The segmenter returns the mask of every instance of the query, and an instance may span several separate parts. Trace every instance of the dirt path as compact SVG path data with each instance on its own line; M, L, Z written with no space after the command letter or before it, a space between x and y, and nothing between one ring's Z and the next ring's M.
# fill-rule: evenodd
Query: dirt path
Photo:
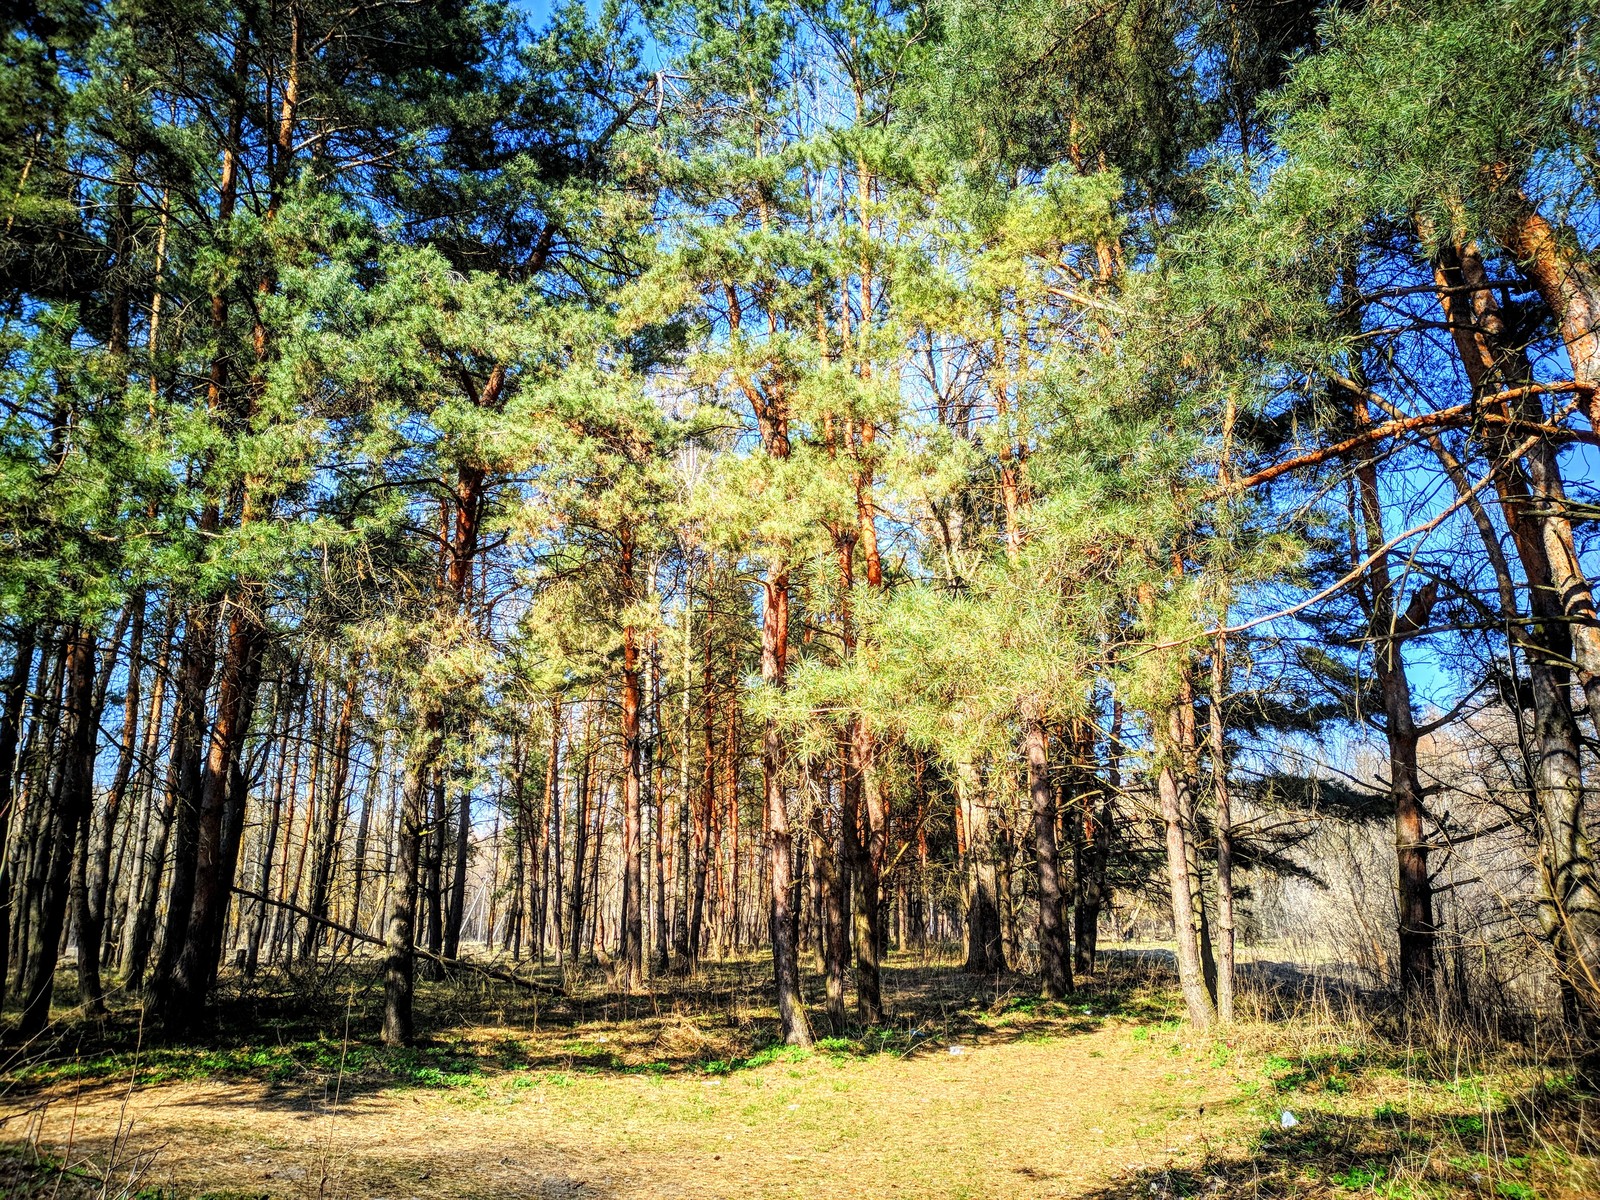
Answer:
M949 1048L933 1045L908 1057L847 1058L818 1054L718 1076L508 1071L453 1089L347 1085L336 1106L323 1087L207 1082L145 1087L56 1088L29 1103L49 1102L37 1139L42 1151L88 1157L104 1166L121 1123L123 1170L141 1155L149 1162L143 1183L244 1196L453 1197L1053 1197L1086 1195L1137 1167L1196 1166L1206 1150L1241 1135L1249 1123L1233 1079L1175 1043L1116 1022L1088 1032ZM23 1137L29 1119L12 1111L0 1134L8 1142Z

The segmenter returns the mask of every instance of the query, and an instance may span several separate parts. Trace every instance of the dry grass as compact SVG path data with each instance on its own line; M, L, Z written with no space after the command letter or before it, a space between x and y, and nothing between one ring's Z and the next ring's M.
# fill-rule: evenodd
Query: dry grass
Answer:
M1218 1038L1195 1037L1179 1021L1159 960L1131 958L1065 1005L1038 1004L1024 978L972 980L943 962L896 957L885 977L891 1024L877 1031L841 1030L807 1054L776 1046L766 988L771 972L757 960L708 965L700 977L645 996L615 997L593 981L575 1000L554 1002L462 980L428 987L424 1019L435 1040L413 1052L385 1052L371 1043L376 999L360 967L328 979L319 1009L286 1010L271 989L231 996L222 1016L234 1034L201 1046L132 1048L128 1027L63 1029L50 1060L13 1063L0 1139L79 1173L59 1195L119 1195L114 1186L73 1192L142 1156L151 1165L139 1184L183 1195L530 1197L1116 1197L1186 1195L1567 1198L1595 1194L1588 1100L1557 1057L1486 1045L1441 1030L1409 1043L1362 1014L1352 997L1256 992L1262 1013ZM20 1175L0 1175L0 1196L50 1195L63 1177L49 1170Z

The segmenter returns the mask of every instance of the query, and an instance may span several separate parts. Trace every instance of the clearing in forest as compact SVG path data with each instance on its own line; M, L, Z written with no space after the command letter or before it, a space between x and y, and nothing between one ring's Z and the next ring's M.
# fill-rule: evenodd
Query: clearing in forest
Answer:
M10 1149L0 1194L26 1196L146 1195L420 1197L1119 1197L1163 1195L1482 1195L1510 1199L1583 1193L1587 1161L1566 1151L1554 1115L1580 1103L1534 1063L1445 1067L1330 1024L1246 1025L1225 1039L1200 1037L1174 1019L1174 999L1163 983L1123 976L1053 1006L1035 1001L1021 980L975 981L948 968L902 962L886 973L895 1024L862 1038L824 1038L808 1053L770 1044L776 1016L763 1003L769 977L759 961L710 965L692 985L628 1001L596 991L557 1004L458 981L427 989L432 1043L411 1051L382 1051L370 1036L373 996L364 970L348 975L325 992L324 1028L350 1026L349 1038L308 1035L306 1016L264 994L237 998L226 1029L251 1016L253 1033L198 1049L88 1039L14 1072L0 1129ZM1521 1117L1534 1111L1550 1122L1531 1136Z

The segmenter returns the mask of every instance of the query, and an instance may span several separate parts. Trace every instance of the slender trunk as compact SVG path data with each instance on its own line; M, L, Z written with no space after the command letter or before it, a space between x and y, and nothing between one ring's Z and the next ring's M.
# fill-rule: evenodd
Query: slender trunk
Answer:
M320 827L312 855L312 873L307 907L311 917L302 936L300 954L301 960L310 960L328 934L326 922L330 906L330 890L338 853L339 831L345 817L347 787L350 775L353 728L359 684L359 660L348 663L349 676L336 723L327 776L328 784L326 800L320 811Z
M1180 985L1193 1026L1207 1028L1216 1022L1215 1000L1205 976L1190 868L1193 841L1189 826L1193 810L1192 788L1183 765L1181 749L1181 715L1175 710L1188 702L1186 693L1165 716L1165 729L1159 729L1157 748L1160 759L1158 788L1166 834L1165 848Z
M26 973L31 914L38 909L48 867L48 844L55 810L53 799L67 739L61 727L68 706L62 692L66 683L71 627L61 627L50 637L41 659L39 680L31 706L27 747L25 753L26 773L22 784L23 828L14 846L13 874L22 881L21 896L12 900L18 918L8 946L19 979Z
M198 824L192 899L181 946L170 972L156 991L156 1017L173 1026L193 1024L201 1014L205 997L218 968L228 907L233 889L244 802L242 779L236 779L259 688L265 636L250 598L240 598L232 604L228 642L218 689L217 713L207 754Z
M978 773L974 764L968 761L956 764L957 801L965 832L967 865L965 935L966 947L964 970L979 974L995 974L1007 969L1003 953L998 875L993 841L992 812L979 793Z
M1169 885L1172 897L1172 916L1176 939L1179 976L1191 1023L1200 1028L1208 1027L1216 1021L1215 1003L1205 980L1198 934L1193 917L1191 881L1187 858L1188 838L1183 817L1187 786L1180 773L1165 765L1157 778L1166 830L1166 850Z
M466 882L472 824L471 819L471 789L465 787L461 789L456 825L451 882L442 953L449 958L456 958L460 947L465 907Z
M681 970L689 970L692 960L689 916L691 860L690 836L693 806L691 796L692 760L692 710L691 681L693 669L692 613L693 605L692 575L693 563L691 555L682 620L682 669L680 711L682 726L682 746L679 765L679 784L676 805L677 822L674 861L674 886L675 898L672 928L673 952Z
M572 826L573 854L573 869L567 899L568 961L575 970L581 963L582 939L584 911L584 873L590 816L592 747L587 736L577 764L575 817Z
M858 1014L864 1025L882 1024L881 955L885 943L880 873L886 837L886 815L875 764L877 747L868 718L861 716L855 719L851 733L851 765L858 781L860 824L856 860L852 873L855 907Z
M1107 872L1110 857L1112 802L1120 788L1120 766L1122 711L1121 702L1114 700L1108 750L1107 782L1101 787L1088 763L1094 753L1093 736L1083 735L1076 740L1080 762L1075 765L1074 775L1078 782L1079 861L1076 873L1075 936L1076 967L1079 973L1087 975L1095 972L1099 917L1109 895Z
M163 825L171 817L159 813L154 793L156 752L163 723L166 689L176 626L176 606L169 600L163 625L161 647L153 662L153 682L145 719L135 788L140 821L133 859L118 921L121 932L121 943L117 957L123 987L130 990L138 988L140 980L129 978L128 968L135 944L141 937L147 944L154 915L144 915L145 895L153 883L148 879L152 825Z
M1418 590L1404 614L1398 612L1386 554L1375 553L1369 566L1366 595L1375 673L1383 705L1389 754L1390 794L1395 814L1395 832L1398 866L1399 948L1401 985L1409 997L1426 996L1434 977L1436 936L1420 774L1418 764L1418 740L1400 639L1408 632L1424 626L1436 594L1436 584ZM1376 464L1367 458L1356 472L1368 552L1385 544ZM1355 406L1358 426L1370 420L1364 401Z
M215 663L217 605L199 601L191 606L186 617L176 682L172 740L167 783L171 816L171 875L166 891L167 908L159 958L149 986L153 994L164 992L183 947L195 890L202 788L206 699ZM139 954L139 975L143 975L143 953Z
M589 854L590 876L587 887L588 905L590 911L588 944L591 959L597 963L602 962L604 909L600 886L608 789L604 782L596 781L591 767L591 791L595 798L591 806L593 811L593 823Z
M640 729L641 679L636 628L630 624L623 629L621 716L623 749L622 780L622 875L621 936L618 984L625 993L643 983L642 858L641 788L643 767ZM632 604L636 590L633 538L624 534L620 563L621 591L625 603Z
M665 975L669 967L670 943L667 878L668 841L672 824L665 797L661 705L661 675L659 649L652 633L650 655L650 703L652 718L652 735L648 754L655 816L654 860L655 892L655 946L652 969L657 976Z
M561 811L560 782L561 703L558 699L551 702L551 735L546 767L544 811L545 819L541 824L539 856L540 860L540 896L538 924L539 957L542 965L545 951L546 935L550 925L549 914L552 909L556 915L555 943L559 954L561 939L559 935L559 916L562 910L562 884L560 822ZM546 895L547 863L553 870L552 891Z
M715 779L715 695L713 686L711 624L708 613L702 691L702 725L704 752L701 804L694 831L695 860L692 905L689 920L688 939L691 964L698 964L704 945L704 921L708 871L714 855L713 826Z
M278 831L282 820L284 791L287 762L291 755L290 741L296 727L295 717L301 697L296 695L291 682L287 688L289 694L286 702L280 701L284 717L279 743L268 822L262 836L255 891L262 898L256 905L247 937L245 977L253 979L258 970L261 944L268 910L266 899L270 894L273 861L276 853Z
M527 891L524 887L526 872L525 857L530 838L536 838L535 827L531 828L525 799L520 793L520 779L512 829L512 873L502 950L510 952L514 963L521 961L524 917L523 906Z
M443 951L444 927L444 905L443 868L446 831L449 826L448 797L446 764L442 760L434 763L431 778L432 811L427 830L424 899L426 910L426 947L432 955L441 955ZM423 970L428 978L438 978L439 969L436 960L430 958Z
M845 979L851 956L850 925L851 883L850 876L855 858L853 851L854 838L850 830L854 822L857 803L847 762L848 746L840 744L839 804L826 867L825 956L825 990L828 1015L837 1033L842 1030L845 1022Z
M93 710L95 675L95 647L93 634L79 624L66 632L66 733L61 770L50 800L54 813L49 839L43 851L45 867L36 906L30 914L25 970L19 981L23 1010L18 1027L19 1040L29 1041L40 1034L49 1022L55 972L68 905L71 868L81 825L89 820L97 733Z
M366 870L373 812L377 802L385 750L384 740L381 735L372 745L372 761L369 767L358 820L352 859L353 880L348 925L355 929L360 929L367 874Z
M916 756L915 777L916 801L917 888L914 894L912 921L912 939L914 944L922 945L933 935L930 923L934 920L936 907L933 896L927 828L929 805L926 776L927 764L926 757L920 754Z
M177 794L169 782L162 792L159 809L154 812L154 830L144 857L137 904L127 920L121 956L121 982L125 990L136 991L141 987L153 944L157 904L161 896L161 884L167 861L167 851L178 805ZM153 796L147 802L150 808L156 809Z
M125 625L130 625L121 751L116 774L96 829L92 814L82 822L72 888L80 1005L91 1018L104 1016L101 964L112 849L131 771L136 742L146 593L141 586L130 594L108 651L95 702L94 720L97 728ZM126 154L118 162L110 231L113 265L110 278L108 349L124 388L131 380L129 356L131 323L134 166Z
M1552 447L1536 438L1517 446L1511 433L1503 429L1487 439L1499 502L1529 585L1529 618L1525 624L1516 610L1514 593L1501 584L1510 642L1524 651L1534 708L1532 774L1540 841L1541 923L1555 948L1568 995L1584 997L1591 1010L1600 1009L1600 883L1584 818L1585 792L1580 760L1580 740L1569 685L1575 661L1582 677L1589 588L1570 549L1571 529ZM1475 397L1486 398L1532 378L1525 352L1511 339L1477 245L1459 241L1442 245L1435 266L1441 302ZM1542 241L1536 221L1511 248L1528 264L1553 247ZM1553 306L1570 341L1584 333ZM1546 272L1541 293L1559 281ZM1512 416L1501 403L1499 416Z
M1217 970L1208 911L1205 900L1205 882L1195 831L1197 812L1194 802L1197 795L1196 776L1191 772L1186 772L1184 778L1191 804L1184 825L1186 866L1188 873L1193 925L1197 933L1203 979L1214 1004L1217 994Z
M818 965L824 979L827 1017L837 1035L845 1026L845 968L850 952L850 937L845 922L847 884L840 874L842 867L837 849L837 837L830 837L827 815L830 805L832 786L824 774L821 799L811 815L811 857L818 910Z
M559 800L559 774L554 782L555 787L552 791L553 802L550 811L550 860L553 883L551 895L551 910L547 924L554 944L558 965L564 961L564 939L562 935L562 922L566 901L564 890L564 859L562 841L562 827L563 807ZM555 751L559 746L561 730L558 702L553 708L552 735L552 764L558 761Z
M841 744L841 835L838 873L842 886L848 863L848 885L852 888L858 1016L865 1025L882 1023L880 952L878 857L875 849L882 832L882 811L872 770L874 748L869 727L861 715L852 715L847 720ZM838 566L840 591L839 618L845 657L855 655L857 639L851 601L856 547L864 535L874 533L861 479L857 480L858 520L847 526L831 527ZM845 422L845 437L853 443L857 422ZM834 436L831 421L828 434L830 449ZM873 792L869 806L866 793Z
M2 695L4 709L0 716L0 1009L4 1004L9 963L11 888L9 835L15 803L15 786L19 739L32 669L37 631L33 623L21 626L14 638L12 665Z
M996 826L994 841L997 853L997 876L1002 958L1008 964L1016 962L1018 950L1016 911L1017 902L1014 886L1014 873L1016 845L1008 814L1002 812Z
M775 717L768 717L763 738L763 781L768 843L769 917L777 999L785 1043L809 1047L813 1038L803 1009L795 931L792 865L793 851L782 779L786 755L782 732ZM787 569L771 567L765 580L762 627L762 677L767 686L780 690L784 684L788 633L789 582ZM787 432L782 437L787 450Z
M116 773L104 804L98 828L88 819L80 829L80 844L73 889L77 947L77 969L80 1003L91 1018L105 1015L101 974L101 956L114 838L131 774L138 735L139 699L146 597L142 588L134 590L123 613L128 619L128 648L121 748ZM97 724L105 687L114 671L118 642L109 647L95 706Z
M206 750L206 699L215 666L219 603L206 596L192 600L187 618L175 699L174 728L168 786L176 794L176 834L162 946L150 991L158 999L170 990L174 970L185 946L196 886ZM227 229L236 209L249 61L249 26L238 31L232 62L227 131L218 186L217 228ZM207 383L206 404L208 413L220 416L228 406L229 355L226 342L230 297L227 286L220 286L210 296L210 330L214 344ZM203 539L217 533L221 514L219 499L208 490L198 521L198 531ZM202 484L212 461L209 452L201 465Z
M1377 459L1366 455L1357 466L1355 474L1362 531L1370 560L1361 596L1373 650L1373 667L1384 711L1384 729L1389 751L1390 798L1394 809L1398 883L1400 981L1405 995L1414 1000L1429 993L1434 978L1436 937L1422 789L1418 764L1418 736L1402 649L1403 638L1425 626L1437 592L1436 583L1418 589L1404 613L1400 611L1397 585L1392 581L1383 523ZM1352 413L1357 429L1371 426L1373 419L1365 396L1358 394L1352 398ZM1224 645L1219 643L1213 655L1213 679L1216 690L1222 686ZM1359 355L1352 354L1352 377L1364 387L1364 371ZM1214 718L1213 755L1222 754L1220 719ZM1225 781L1218 800L1226 801ZM1213 696L1213 711L1220 702ZM1219 781L1221 768L1213 768Z
M1042 721L1036 713L1026 718L1024 739L1038 878L1038 939L1040 950L1042 995L1047 999L1059 1000L1072 991L1070 948L1064 916L1056 834L1057 818L1054 792L1049 781L1048 737Z
M768 920L773 956L775 989L785 1043L809 1047L812 1039L801 996L794 902L793 849L782 777L788 754L777 718L768 717L763 733L762 748L764 821L767 841ZM765 686L780 692L785 686L789 629L789 567L779 557L769 560L763 587L761 672ZM755 409L763 452L774 461L787 460L790 452L788 398L780 381L775 381L764 397L748 382L744 387Z
M422 736L408 756L403 786L394 869L391 873L385 929L385 1004L382 1039L387 1046L409 1046L414 1038L413 999L415 976L415 913L419 844L427 818L428 783L442 749L443 714L437 703L430 703L422 714Z
M1209 727L1217 846L1216 857L1216 882L1218 897L1218 972L1217 1003L1219 1019L1226 1024L1234 1020L1235 962L1235 925L1233 867L1233 827L1223 709L1227 686L1226 646L1226 608L1224 604L1213 646Z
M842 822L846 837L845 847L850 866L858 1019L865 1025L881 1024L883 1016L881 995L879 886L867 793L875 788L876 780L871 777L873 752L872 739L864 718L857 716L848 721L845 737L844 758L840 768L846 773Z
M280 900L299 907L308 852L312 842L318 803L323 789L324 734L327 726L328 687L325 680L313 689L309 683L315 670L308 672L309 703L314 706L304 754L297 750L291 764L287 820L284 827L283 850L284 867L280 887ZM273 933L269 945L269 961L277 958L281 950L285 964L295 961L296 945L294 935L296 916L288 907L280 907L274 919ZM305 811L299 822L300 833L296 849L295 827L299 793L299 775L302 756L306 763ZM292 873L289 866L292 855L294 863Z
M730 688L724 700L725 707L723 759L729 869L727 914L728 936L735 951L742 947L740 886L741 872L739 773L740 754L737 691Z

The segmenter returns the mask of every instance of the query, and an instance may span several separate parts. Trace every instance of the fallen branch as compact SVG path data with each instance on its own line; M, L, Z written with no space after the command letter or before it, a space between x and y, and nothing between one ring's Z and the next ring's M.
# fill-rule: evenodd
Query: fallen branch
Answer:
M419 946L413 946L412 951L415 956L435 962L450 970L466 971L542 994L565 997L569 994L559 986L527 978L493 966L437 954ZM235 886L232 891L240 897L281 909L358 941L379 946L385 946L384 939L342 924L330 918L315 914L288 901L276 899Z

